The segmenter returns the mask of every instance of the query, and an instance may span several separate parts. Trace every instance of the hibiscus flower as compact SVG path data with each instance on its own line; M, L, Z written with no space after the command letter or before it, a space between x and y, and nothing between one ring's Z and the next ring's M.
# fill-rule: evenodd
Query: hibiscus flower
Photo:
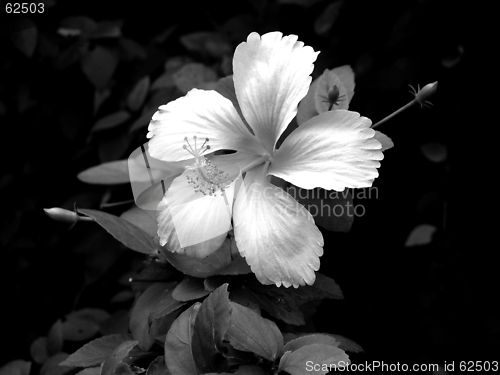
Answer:
M369 187L378 175L377 169L383 156L380 142L375 139L375 131L370 128L371 121L354 112L342 110L324 112L306 122L290 134L277 150L276 143L287 126L296 115L298 104L308 91L313 68L318 52L298 41L297 36L274 32L261 35L253 33L236 48L233 60L234 87L238 108L228 99L216 91L192 90L184 97L160 107L153 117L148 129L149 153L153 158L170 162L193 159L193 164L180 176L174 180L158 207L158 233L161 245L166 245L172 251L181 252L185 251L179 243L179 232L183 237L212 238L212 246L203 248L197 256L206 256L224 241L225 234L230 228L231 216L237 248L261 283L296 287L314 283L323 250L323 238L310 213L290 195L268 181L268 176L276 176L304 189L322 188L342 191L346 188ZM235 153L208 158L203 155L220 150L233 150ZM213 226L218 226L218 235L211 231Z

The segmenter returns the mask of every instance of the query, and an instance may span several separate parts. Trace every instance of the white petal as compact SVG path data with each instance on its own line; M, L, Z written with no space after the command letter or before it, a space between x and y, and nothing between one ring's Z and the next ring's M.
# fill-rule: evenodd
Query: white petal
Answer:
M282 178L304 189L311 189L319 187L329 190L343 191L345 187L354 188L369 187L378 175L377 169L380 165L379 160L383 159L380 143L374 137L375 131L370 128L371 121L355 112L343 110L337 110L323 113L313 118L295 130L287 137L278 151L274 156L268 173Z
M199 192L195 192L193 186L187 182L186 175L190 172L185 172L172 183L164 198L158 206L158 234L160 238L160 245L167 245L170 251L181 253L190 246L202 244L210 240L219 238L210 249L191 255L199 257L205 257L220 247L227 233L231 228L232 207L235 182L231 183L224 196L219 193L214 196L204 195Z
M299 101L306 95L311 79L310 75L313 70L313 64L318 54L310 47L305 47L303 43L297 41L297 35L284 36L277 31L260 36L256 33L252 33L248 36L247 41L242 43L236 48L233 61L234 81L236 95L244 117L268 152L272 154L276 142L283 131L296 114Z
M375 131L375 139L376 139L381 143L382 147L381 151L385 151L395 146L391 139L386 135L378 131Z
M265 166L261 165L247 172L246 176L236 198L233 221L236 241L240 253L245 259L260 282L264 284L272 284L297 287L300 285L313 284L315 280L315 271L319 270L320 262L319 258L323 253L323 238L309 212L288 194L281 189L269 183L265 175Z
M149 153L154 158L166 161L177 161L189 159L193 157L183 146L187 144L183 138L187 137L190 144L194 147L193 136L197 136L201 143L208 137L211 152L224 149L245 151L251 153L258 153L262 148L255 138L247 129L231 102L216 91L208 91L193 89L185 96L160 107L153 117L148 129L148 138L152 138L149 142Z
M216 196L204 195L200 192L195 192L193 184L189 184L186 176L194 177L195 173L191 171L187 171L173 181L158 208L158 231L161 246L167 244L170 251L177 252L186 252L189 256L203 257L208 255L219 247L226 234L231 228L232 209L235 196L236 188L240 186L241 180L241 170L246 166L252 163L258 156L238 152L231 154L211 157L210 160L224 175L228 175L227 187L225 191L225 196L220 195L220 191L216 192Z

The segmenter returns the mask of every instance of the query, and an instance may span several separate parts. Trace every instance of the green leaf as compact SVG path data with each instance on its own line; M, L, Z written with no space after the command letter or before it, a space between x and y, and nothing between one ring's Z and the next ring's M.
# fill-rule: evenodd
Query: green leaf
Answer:
M171 373L168 369L165 362L164 356L158 356L155 360L151 362L147 370L146 375L171 375Z
M102 368L101 375L110 375L114 374L118 367L127 356L134 347L138 344L138 340L127 340L119 345L113 352L105 362L103 363Z
M150 323L149 317L151 313L155 308L160 300L166 289L168 289L171 283L158 282L148 287L138 299L131 312L129 327L133 337L138 341L140 349L147 351L153 344L155 340L154 335L150 333L149 327Z
M97 23L93 20L88 17L84 16L77 16L73 17L68 17L61 20L60 24L60 28L58 29L58 33L64 36L75 35L79 35L86 36L90 35L93 31L97 29Z
M436 230L435 226L427 224L422 224L417 226L412 230L407 239L405 243L405 247L410 247L420 245L424 245L428 244L432 241L432 237Z
M268 360L273 361L282 353L283 345L283 338L280 331L274 322L267 319L263 318L250 309L233 302L231 302L232 312L229 326L226 333L226 338L235 349L239 350L252 352Z
M61 319L58 319L52 326L49 331L47 339L47 346L48 354L51 355L55 354L61 351L63 344L64 339L63 336L63 327Z
M341 9L343 5L343 0L338 0L329 4L328 4L321 14L319 15L314 24L314 29L317 35L325 35L332 27L339 15Z
M340 335L332 334L323 334L334 338L338 343L338 347L346 351L357 353L362 352L364 351L362 347L360 345L353 341Z
M339 347L340 342L332 336L324 334L306 334L295 339L291 340L284 346L283 350L286 352L293 352L304 346L315 344L322 344L326 345Z
M223 341L225 335L230 323L231 309L231 305L228 296L229 294L227 290L228 284L225 284L210 294L203 302L196 317L192 339L192 349L196 365L203 373L210 372L217 372L221 353L225 351Z
M439 163L445 161L447 157L447 151L446 146L440 143L436 142L431 142L421 145L421 151L427 159L435 163Z
M127 98L127 104L129 108L133 111L137 111L143 104L149 90L150 84L150 80L149 76L145 76L137 82L133 89L129 94Z
M184 312L175 320L167 334L165 342L165 360L169 370L174 374L179 375L197 375L201 373L196 366L192 349L192 339L194 326L196 317L201 306L201 303L197 302Z
M293 352L286 352L282 357L279 364L279 371L285 371L292 375L317 374L323 375L334 369L334 365L338 365L340 367L349 363L349 358L343 350L337 347L321 344L312 344L300 348ZM308 367L311 363L319 367L316 368Z
M115 54L105 47L97 46L92 50L85 52L81 61L83 71L92 84L99 89L106 87L114 72L118 63L118 60Z
M299 309L294 300L288 295L284 294L281 290L277 293L272 287L268 286L262 289L256 289L254 284L249 291L261 308L265 310L274 317L283 321L288 324L297 325L304 325L305 322L303 314Z
M101 373L101 367L99 366L97 367L90 367L83 370L77 373L77 375L100 375Z
M77 177L80 181L91 184L97 184L108 185L130 183L130 178L128 168L128 160L119 160L105 163L90 168L79 173Z
M78 211L83 214L92 218L115 238L129 248L136 251L147 254L152 254L155 250L156 245L150 236L139 228L125 220L119 218L119 217L99 211L86 209L79 209Z
M256 365L243 365L238 368L238 370L233 374L236 375L268 375L268 372L263 369L263 368Z
M23 16L21 17L13 19L9 26L9 35L11 40L16 47L18 49L24 54L28 57L31 57L34 53L37 42L37 38L38 34L36 26L29 18Z
M200 31L181 36L180 41L187 50L199 53L203 55L209 54L213 57L220 58L231 53L232 52L232 48L225 35L221 33Z
M40 375L61 375L66 373L72 371L72 368L63 365L59 365L70 355L66 353L60 352L51 357L45 362L40 370Z
M29 375L30 373L31 366L31 362L26 361L22 360L16 360L9 362L0 368L0 375Z
M301 287L290 291L292 295L301 296L306 300L311 299L319 299L323 298L336 299L344 299L343 294L338 284L332 279L320 273L316 272L316 279L313 285L309 285Z
M135 372L133 371L132 370L128 364L124 363L119 363L113 371L112 374L117 375L135 375Z
M135 206L130 209L122 213L119 217L123 219L138 227L152 237L158 237L157 233L158 225L156 217L156 211L145 210Z
M113 335L105 336L94 340L83 346L74 353L69 356L61 365L65 366L82 367L89 367L99 365L105 361L122 343L131 341L132 335L118 334Z
M93 132L112 128L118 126L126 121L130 118L130 114L124 110L119 111L104 117L97 121L91 130Z
M172 75L174 81L178 89L185 94L193 88L204 89L215 88L216 82L218 78L216 72L212 69L200 63L189 63L185 65Z
M151 322L155 320L159 319L183 306L185 303L175 300L172 296L172 291L176 284L177 283L171 282L165 287L165 290L155 308L151 312L149 316L149 321Z
M102 323L111 317L109 313L101 309L86 308L67 314L62 324L62 335L65 340L80 341L88 340L94 336L99 332L101 323Z
M101 162L108 162L117 160L124 156L124 154L127 150L131 140L127 133L124 132L114 136L101 137L99 140L98 153Z
M180 301L188 301L204 297L210 293L209 291L205 290L204 283L203 279L186 276L177 286L173 291L172 296L175 300Z
M341 192L328 191L320 188L309 190L303 189L293 186L285 190L307 209L314 218L316 225L328 230L336 232L347 232L351 229L354 219L354 208L352 195L349 191Z
M40 337L36 339L35 339L30 346L30 354L34 361L39 364L43 364L49 357L47 345L47 338L45 337Z

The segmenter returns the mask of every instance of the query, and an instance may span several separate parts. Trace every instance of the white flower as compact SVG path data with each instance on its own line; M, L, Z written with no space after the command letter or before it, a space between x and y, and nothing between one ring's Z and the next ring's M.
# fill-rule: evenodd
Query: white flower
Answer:
M275 143L292 119L296 116L298 103L307 93L311 80L310 75L318 53L297 40L297 36L284 36L276 31L260 36L255 32L236 48L233 61L235 95L239 108L235 107L231 101L215 91L191 90L186 96L159 108L149 126L149 152L153 158L171 162L194 158L194 164L172 183L158 209L160 244L166 244L171 251L187 252L179 243L179 232L184 237L211 238L211 246L190 247L191 255L203 257L217 249L224 239L232 216L237 247L261 283L298 287L305 284L313 284L323 250L323 238L309 212L292 197L268 181L268 175L274 175L305 189L321 188L340 191L349 188L369 187L378 175L377 169L383 156L380 143L374 137L375 131L370 128L371 121L354 112L342 110L324 112L304 123L287 137L278 151ZM236 150L233 154L212 157L208 168L204 156L208 144L211 152L219 150ZM204 184L192 184L193 178ZM204 147L194 141L203 143L208 139ZM173 216L180 218L175 224ZM220 172L224 177L216 179Z

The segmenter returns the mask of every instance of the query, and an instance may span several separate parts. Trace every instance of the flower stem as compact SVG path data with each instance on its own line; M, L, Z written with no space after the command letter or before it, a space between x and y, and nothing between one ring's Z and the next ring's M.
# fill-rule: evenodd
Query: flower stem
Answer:
M383 119L379 121L375 124L371 126L371 128L375 128L383 123L387 121L398 114L409 108L416 103L417 103L416 99L413 99L412 101L408 103L404 106L399 109Z

